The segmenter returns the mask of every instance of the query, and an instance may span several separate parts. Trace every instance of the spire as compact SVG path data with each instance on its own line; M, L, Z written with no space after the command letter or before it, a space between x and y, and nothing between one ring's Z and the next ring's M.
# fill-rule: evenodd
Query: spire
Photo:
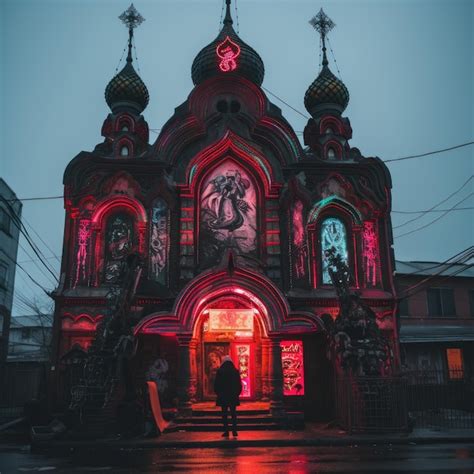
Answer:
M233 23L230 10L231 0L226 0L226 12L225 17L223 23L225 25L232 25Z
M132 63L132 52L133 30L141 24L145 20L138 12L132 3L129 8L120 15L119 18L129 29L128 54L126 59L127 63Z
M319 12L309 22L319 33L321 37L323 57L322 68L316 80L311 84L306 92L304 100L305 106L309 113L314 117L324 112L329 112L341 114L347 106L349 99L349 93L344 83L331 72L328 61L326 51L326 37L329 31L333 29L335 25L333 21L327 16L321 7Z
M127 27L129 32L128 45L128 53L125 67L115 76L112 79L107 86L105 93L106 101L114 113L121 109L130 109L139 114L144 110L148 103L149 99L149 95L146 86L136 72L133 66L132 51L134 29L145 20L138 12L132 3L129 8L118 17Z
M309 22L320 34L322 43L323 60L322 63L323 68L328 66L328 61L326 51L326 41L325 43L327 33L335 27L335 23L325 14L322 8L321 8L318 14L313 17Z

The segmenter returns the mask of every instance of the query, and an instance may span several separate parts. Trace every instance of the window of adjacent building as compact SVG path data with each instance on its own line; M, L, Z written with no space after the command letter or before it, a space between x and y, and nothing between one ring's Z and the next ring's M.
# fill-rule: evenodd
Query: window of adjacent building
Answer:
M6 263L0 262L0 287L4 288L8 288L7 287L8 267Z
M452 289L436 288L431 288L427 290L428 307L428 311L430 316L447 316L445 317L453 316L456 314L454 297L454 293Z
M24 340L30 339L31 335L31 328L27 327L25 327L21 329L21 339Z
M450 380L456 380L463 379L464 375L462 353L462 349L458 348L446 348L446 353L448 369L448 375Z
M404 296L406 292L408 287L404 286L400 286L398 289L398 295L403 298L398 301L399 312L400 316L409 316L409 298L405 297L402 296Z
M2 230L8 234L10 234L10 224L11 220L10 216L5 209L1 208L0 209L0 230Z

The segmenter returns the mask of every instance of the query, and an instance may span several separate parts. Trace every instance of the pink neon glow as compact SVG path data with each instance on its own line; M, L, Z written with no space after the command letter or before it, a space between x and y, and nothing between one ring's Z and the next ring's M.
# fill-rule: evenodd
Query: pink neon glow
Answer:
M250 365L251 355L251 348L250 344L234 344L234 349L235 353L234 360L237 360L237 368L240 374L242 385L242 391L240 395L241 398L247 398L251 397L252 392L251 381L251 369Z
M306 252L303 218L303 205L301 201L296 201L296 202L292 210L293 232L293 240L295 260L294 263L296 278L303 278L306 274L305 262L307 257Z
M240 49L239 45L232 41L228 35L224 41L219 44L216 48L216 52L217 56L221 59L219 63L219 67L222 72L228 72L233 71L237 68L237 64L236 60L240 54Z
M86 279L86 269L87 251L91 234L91 221L88 219L82 219L79 221L78 238L78 250L76 256L76 273L74 285L75 287L81 278L84 282Z
M289 341L281 341L280 345L281 349L281 358L283 374L283 393L285 396L304 395L304 373L303 350L303 341L291 340Z
M242 309L209 309L209 330L221 332L222 331L253 331L254 313L252 309L248 310Z
M369 221L365 221L363 231L363 257L365 273L365 279L366 283L376 287L378 277L379 256L378 249L378 238L374 222Z

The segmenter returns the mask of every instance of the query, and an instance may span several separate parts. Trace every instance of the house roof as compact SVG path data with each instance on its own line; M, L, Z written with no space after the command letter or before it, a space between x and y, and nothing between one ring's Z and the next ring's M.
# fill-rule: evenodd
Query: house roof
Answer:
M27 327L45 327L49 328L52 327L53 319L53 315L24 315L20 316L11 316L10 327L11 329Z
M396 274L401 275L434 276L434 275L447 276L452 276L474 278L474 268L472 265L455 263L434 262L420 261L402 261L396 260Z

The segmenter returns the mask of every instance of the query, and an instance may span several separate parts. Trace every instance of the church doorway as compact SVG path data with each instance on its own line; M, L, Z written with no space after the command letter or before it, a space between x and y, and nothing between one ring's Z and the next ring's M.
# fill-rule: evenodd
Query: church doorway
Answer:
M237 299L227 298L225 300L217 301L203 311L199 320L199 327L197 333L197 357L199 377L197 398L203 401L215 400L215 395L213 387L216 374L225 356L230 356L234 364L239 371L242 383L242 392L240 397L242 401L251 401L260 399L262 395L261 382L262 378L261 349L262 329L258 310L247 305Z

